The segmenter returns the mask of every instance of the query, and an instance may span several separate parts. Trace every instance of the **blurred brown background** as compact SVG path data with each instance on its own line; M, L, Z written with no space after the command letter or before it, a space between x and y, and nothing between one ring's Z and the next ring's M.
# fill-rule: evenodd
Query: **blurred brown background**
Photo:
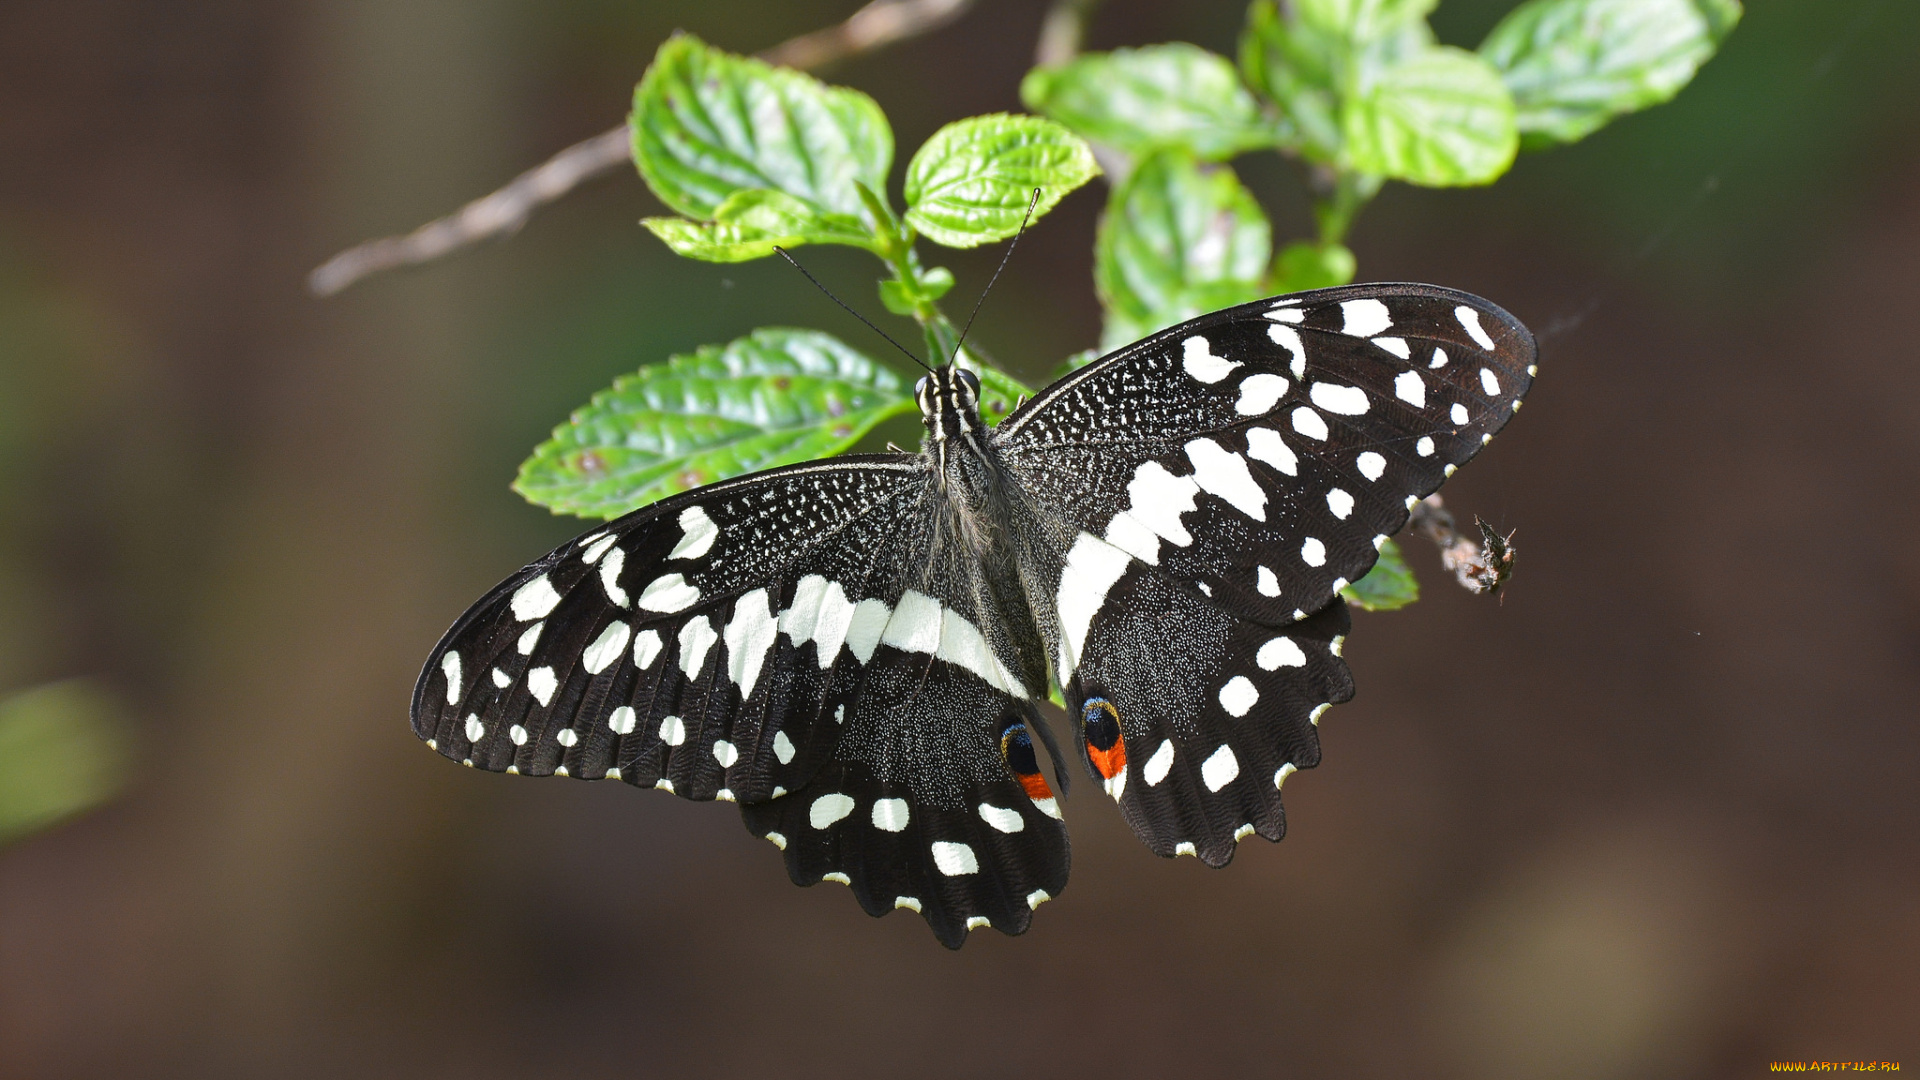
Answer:
M617 120L655 45L676 26L745 52L846 16L856 0L308 0L5 0L0 5L0 693L85 676L126 703L133 763L123 795L92 813L0 848L0 1074L9 1077L1154 1076L1749 1077L1775 1059L1920 1060L1920 562L1911 555L1920 467L1920 6L1895 0L1756 0L1726 50L1676 102L1539 157L1485 191L1387 189L1355 234L1362 279L1426 279L1481 292L1545 332L1541 380L1516 424L1446 491L1453 507L1519 530L1519 573L1503 606L1443 583L1431 549L1409 547L1428 596L1407 612L1358 616L1349 651L1360 694L1324 723L1325 766L1289 783L1290 839L1248 846L1225 872L1149 856L1091 782L1073 792L1074 884L1019 940L985 932L951 955L910 914L873 922L836 888L797 889L732 810L609 786L461 771L416 743L404 715L416 668L450 619L500 577L583 527L526 505L506 489L516 463L566 412L621 371L767 324L812 325L874 345L786 267L680 262L634 223L657 206L630 170L590 185L506 242L314 301L301 277L340 246L423 222ZM826 73L875 94L894 121L902 160L942 121L1017 105L1043 5L983 0L959 24ZM981 317L981 340L1036 374L1097 336L1089 269L1097 184L1037 228ZM1091 25L1088 48L1183 38L1231 54L1243 4L1110 0ZM1307 221L1292 173L1271 157L1242 165L1285 238ZM1444 40L1473 45L1510 2L1448 0L1434 21ZM875 268L856 252L818 250L813 267L868 311ZM973 295L998 254L926 250Z

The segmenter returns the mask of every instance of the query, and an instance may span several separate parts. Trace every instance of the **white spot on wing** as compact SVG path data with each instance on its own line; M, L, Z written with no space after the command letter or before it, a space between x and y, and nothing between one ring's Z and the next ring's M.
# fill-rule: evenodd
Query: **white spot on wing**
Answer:
M1431 456L1435 451L1435 444L1433 438L1426 436L1422 436L1416 444L1416 451L1419 456L1424 457Z
M1240 415L1262 415L1271 410L1288 391L1290 384L1284 376L1268 373L1260 373L1248 377L1240 384L1239 395L1235 408Z
M1288 353L1290 358L1289 369L1296 379L1304 377L1306 358L1304 344L1298 332L1289 326L1273 325L1268 330L1270 339Z
M1210 791L1217 792L1237 777L1239 770L1237 759L1229 745L1223 744L1203 763L1201 771L1203 781Z
M1170 739L1163 741L1143 766L1142 774L1149 786L1155 786L1166 778L1173 762L1175 751Z
M972 672L990 685L1023 700L1029 697L1026 688L999 660L991 650L981 632L973 623L950 607L942 610L940 637L936 657Z
M613 544L617 541L617 537L608 534L592 542L582 554L582 561L590 566L598 561Z
M1490 397L1498 396L1500 392L1500 385L1496 375L1489 369L1484 367L1479 370L1479 376L1484 393Z
M530 655L534 648L544 628L544 622L537 622L520 635L516 645L516 650L522 655Z
M1063 816L1058 808L1056 800L1051 797L1035 799L1029 798L1035 807L1048 816L1058 820L1063 820Z
M698 588L688 585L681 573L670 573L655 579L644 588L638 600L639 607L645 610L663 613L674 613L687 609L699 601L701 593ZM603 580L606 575L605 567L620 562L611 554L602 567Z
M1374 344L1403 360L1410 359L1410 347L1407 341L1400 337L1383 336L1372 339Z
M727 669L729 678L738 686L743 701L751 696L768 654L778 636L778 627L769 606L767 589L761 588L747 593L736 602L734 614L723 634L728 653Z
M782 765L790 764L795 756L796 752L795 748L785 731L779 731L775 735L771 745L776 758Z
M1031 909L1036 909L1041 904L1050 900L1052 896L1044 890L1036 889L1025 898Z
M876 599L866 599L853 606L845 633L846 646L863 665L869 662L889 621L891 610L887 604Z
M1279 597L1281 590L1277 577L1272 570L1262 565L1257 567L1257 589L1260 594L1269 597Z
M513 724L509 731L509 739L517 746L524 746L528 740L529 734L523 726L518 724Z
M707 616L701 615L683 625L677 637L679 646L680 666L687 678L691 680L698 677L710 649L719 639L719 635L714 631Z
M630 626L622 621L614 621L608 625L596 639L582 653L582 666L589 674L599 674L619 659L626 649L630 635Z
M711 548L720 531L701 506L691 506L682 511L678 518L678 523L684 532L683 537L669 553L667 559L695 559L705 555Z
M713 756L723 769L732 767L738 760L738 749L732 742L724 740L718 740L713 744L712 751Z
M1060 685L1067 685L1077 667L1092 621L1104 604L1109 591L1125 572L1130 559L1126 553L1082 531L1070 550L1059 583L1056 608L1062 631L1059 661Z
M1156 534L1178 546L1189 546L1194 540L1180 520L1181 515L1192 512L1199 485L1192 477L1175 477L1157 462L1148 461L1137 468L1128 485L1130 504L1127 512Z
M1423 379L1416 371L1405 371L1395 377L1395 396L1417 408L1424 408L1426 387Z
M571 728L563 728L556 735L556 741L561 745L565 747L573 747L578 741L578 734Z
M554 588L546 575L542 574L523 585L514 593L510 606L517 621L526 621L543 618L552 611L562 598Z
M663 642L657 631L648 629L635 636L633 643L633 657L635 665L641 670L646 670L663 650Z
M1245 459L1238 454L1226 450L1211 439L1196 439L1186 444L1184 449L1195 470L1193 477L1200 489L1223 499L1243 514L1257 521L1265 521L1266 494L1252 478Z
M908 896L897 896L894 903L895 909L907 909L917 913L922 912L922 904L917 898Z
M530 670L527 674L527 684L530 692L543 707L549 705L557 686L557 679L553 668L544 666Z
M1213 355L1210 350L1210 345L1204 337L1196 335L1186 339L1183 343L1183 368L1189 376L1200 382L1207 384L1217 383L1226 377L1238 364Z
M670 715L663 718L658 731L659 737L664 744L671 746L678 746L684 744L686 737L686 729L684 721L678 716Z
M1291 415L1292 426L1297 432L1309 438L1319 441L1326 441L1330 432L1323 418L1311 408L1302 406L1294 409Z
M510 685L512 677L500 668L496 667L491 669L490 675L492 681L497 688L503 689Z
M1467 410L1463 404L1455 403L1450 410L1450 416L1453 423L1457 425L1466 425L1469 421L1469 415Z
M1228 714L1237 718L1245 716L1258 701L1259 692L1252 682L1244 676L1236 675L1225 684L1219 692L1218 697L1222 706Z
M1326 550L1324 544L1318 538L1308 537L1303 542L1300 550L1302 559L1308 566L1317 567L1324 565L1326 561Z
M1302 649L1290 638L1281 635L1270 640L1261 646L1256 655L1256 662L1263 670L1272 671L1282 667L1305 667L1307 659Z
M1456 318L1472 339L1485 350L1490 352L1495 351L1496 347L1494 342L1482 326L1479 311L1469 306L1461 305L1454 308Z
M1383 456L1373 451L1364 451L1356 457L1356 468L1370 481L1378 481L1384 473L1386 462Z
M1362 299L1342 302L1340 306L1343 317L1342 333L1358 337L1374 337L1392 326L1391 316L1385 304L1377 299Z
M1369 405L1365 391L1356 386L1345 386L1323 382L1315 382L1311 388L1309 396L1314 404L1330 412L1342 415L1362 415L1368 411Z
M976 873L978 869L977 859L971 847L963 843L936 841L931 844L931 850L936 866L944 876L961 876Z
M464 725L466 737L470 743L477 743L485 736L485 727L475 714L467 717Z
M1343 489L1337 487L1329 490L1326 499L1329 509L1337 519L1344 520L1351 515L1355 504L1354 497Z
M608 599L618 607L625 608L630 605L630 600L626 592L618 583L618 578L624 567L625 550L616 547L609 551L599 565L599 577Z
M634 729L637 717L635 710L628 706L621 706L613 710L608 719L608 726L614 733L622 735L630 734Z
M448 704L457 705L460 699L462 678L461 659L457 651L450 651L444 654L441 667L447 682L447 690L446 695Z
M1444 368L1448 361L1448 358L1444 351L1444 349L1436 346L1433 357L1429 365L1430 370Z
M905 800L896 798L884 798L875 801L870 815L874 827L882 831L896 833L904 831L909 822L910 814L909 804Z
M818 797L809 807L809 823L815 830L823 830L847 817L855 807L855 801L850 797L841 793L833 793Z
M932 654L937 651L941 632L941 604L935 599L915 590L907 590L901 597L884 628L880 639L881 643L909 652Z
M982 819L999 832L1010 834L1024 830L1024 820L1019 813L1013 810L994 806L983 802L977 808Z
M1279 767L1275 774L1274 781L1276 789L1282 788L1286 777L1297 770L1296 766L1291 763L1286 763Z
M1298 465L1296 457L1276 430L1262 427L1248 428L1247 435L1248 447L1247 456L1272 466L1287 476L1296 476Z

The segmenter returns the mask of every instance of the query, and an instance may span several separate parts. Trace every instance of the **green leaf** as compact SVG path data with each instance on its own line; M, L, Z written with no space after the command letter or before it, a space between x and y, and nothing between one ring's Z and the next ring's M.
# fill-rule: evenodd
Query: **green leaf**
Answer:
M1454 186L1490 183L1510 167L1518 146L1513 102L1498 74L1484 59L1463 50L1442 46L1428 49L1376 73L1345 106L1342 117L1347 159L1356 169L1426 186Z
M914 316L922 301L933 304L954 286L955 280L951 271L943 267L934 267L917 273L917 284L895 278L883 279L879 282L879 292L883 305L892 313L904 316Z
M1360 579L1342 590L1342 596L1351 603L1365 610L1382 611L1400 609L1418 600L1419 586L1395 542L1389 539L1384 541L1379 551L1379 558L1371 570Z
M1402 30L1407 24L1423 18L1437 6L1438 0L1293 0L1292 9L1299 23L1340 36L1359 46L1381 40Z
M85 679L43 685L0 701L0 845L107 801L118 791L125 779L129 756L126 719L118 701Z
M1515 100L1517 125L1530 148L1578 141L1618 116L1667 101L1691 80L1741 18L1739 0L1534 0L1512 11L1489 35L1478 51L1500 71Z
M693 219L712 220L723 204L739 192L760 189L784 192L819 212L863 220L863 206L853 183L859 180L880 191L892 162L892 135L884 114L872 99L856 90L831 86L800 73L711 48L691 35L677 34L662 45L636 90L630 122L634 159L649 187L670 208Z
M784 192L756 189L737 192L716 208L713 222L703 223L672 217L645 218L641 223L681 256L722 263L746 261L771 255L775 247L792 247L810 243L840 243L872 249L876 241L864 223L857 218L823 212Z
M1356 96L1383 71L1433 48L1433 34L1421 17L1432 3L1350 2L1342 0L1295 8L1292 17L1283 17L1272 0L1258 0L1249 7L1248 25L1241 42L1241 66L1248 83L1277 103L1284 117L1281 129L1285 143L1313 162L1349 168L1342 119Z
M1257 0L1248 8L1248 24L1239 44L1242 74L1250 85L1280 106L1284 119L1279 131L1282 143L1312 161L1330 165L1340 156L1339 87L1351 51L1342 37L1282 18L1273 0Z
M1033 69L1021 83L1021 97L1028 107L1060 121L1086 137L1138 157L1165 145L1185 148L1205 160L1225 160L1242 151L1275 144L1276 132L1260 115L1258 106L1229 60L1184 42L1085 55L1062 67Z
M579 410L523 463L514 488L530 501L561 513L611 518L668 495L745 473L840 453L886 418L915 408L897 375L827 334L801 329L763 328L723 346L710 345L622 378Z
M1342 244L1319 244L1303 241L1290 244L1276 258L1269 289L1274 295L1349 284L1353 280L1357 267L1353 253Z
M1065 195L1100 173L1088 145L1060 124L1042 118L1007 114L992 114L955 122L940 129L916 152L906 171L904 191L908 207L907 222L927 238L949 247L964 248L1005 239L1018 231L1036 187L1041 192L1033 213L1037 221Z
M997 426L1026 398L1033 396L1034 391L1020 382L990 366L979 363L975 357L963 349L960 356L964 366L974 372L981 381L980 410L982 417L989 426Z
M1144 159L1112 193L1095 241L1095 284L1106 314L1102 347L1112 349L1194 316L1264 296L1262 283L1271 249L1270 225L1259 206L1227 165L1203 165L1183 150L1165 150Z

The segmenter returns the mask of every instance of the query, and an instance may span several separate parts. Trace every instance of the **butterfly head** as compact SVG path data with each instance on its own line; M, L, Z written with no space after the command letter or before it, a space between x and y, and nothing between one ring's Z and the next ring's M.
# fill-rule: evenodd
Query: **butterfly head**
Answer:
M984 430L979 413L980 381L974 373L954 364L946 364L923 376L916 385L916 399L922 413L929 444L940 443L953 439L978 438Z

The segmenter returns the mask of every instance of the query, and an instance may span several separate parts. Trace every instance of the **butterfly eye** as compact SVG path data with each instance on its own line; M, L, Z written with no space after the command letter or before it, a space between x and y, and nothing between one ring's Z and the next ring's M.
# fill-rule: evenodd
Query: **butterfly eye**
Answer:
M928 376L923 376L915 383L915 395L918 396L924 393L928 380Z
M980 381L974 373L961 368L958 372L959 378L968 388L975 398L979 397L980 389Z

